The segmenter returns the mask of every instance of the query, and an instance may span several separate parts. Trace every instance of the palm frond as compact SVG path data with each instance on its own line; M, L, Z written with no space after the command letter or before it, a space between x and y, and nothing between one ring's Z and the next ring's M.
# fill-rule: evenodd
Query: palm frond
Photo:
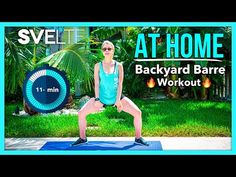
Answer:
M93 77L92 72L93 74L93 67L90 67L97 61L91 61L91 58L95 58L94 57L90 50L85 48L83 44L74 44L72 45L67 47L61 50L42 59L37 64L37 65L41 65L47 62L50 66L55 67L66 72L72 83L76 82L78 80L83 81L86 86L86 89L90 91L92 89Z

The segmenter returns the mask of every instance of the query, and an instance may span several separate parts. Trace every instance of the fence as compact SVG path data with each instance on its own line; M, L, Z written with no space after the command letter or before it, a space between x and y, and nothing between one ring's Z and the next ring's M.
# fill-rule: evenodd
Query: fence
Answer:
M231 100L232 92L232 70L230 66L228 66L227 68L226 66L226 71L224 75L223 76L223 80L222 84L217 84L213 83L212 86L212 97L218 99L222 99Z

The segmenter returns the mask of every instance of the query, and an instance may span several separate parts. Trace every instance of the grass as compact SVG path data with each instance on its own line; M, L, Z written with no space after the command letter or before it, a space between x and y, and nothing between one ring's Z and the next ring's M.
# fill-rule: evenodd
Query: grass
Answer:
M137 99L132 101L134 101L142 111L143 119L142 117L143 127L142 136L166 136L170 137L187 136L207 136L212 137L216 136L225 137L231 136L231 103L227 102L200 101L188 100L143 100ZM5 136L8 137L78 137L79 133L77 115L64 115L56 116L49 114L44 116L40 115L28 117L18 117L11 115L17 105L10 104L6 104L5 113ZM124 112L118 113L115 108L108 107L106 110L100 113L90 114L87 118L87 126L88 124L87 136L100 136L105 137L114 136L134 136L133 117Z

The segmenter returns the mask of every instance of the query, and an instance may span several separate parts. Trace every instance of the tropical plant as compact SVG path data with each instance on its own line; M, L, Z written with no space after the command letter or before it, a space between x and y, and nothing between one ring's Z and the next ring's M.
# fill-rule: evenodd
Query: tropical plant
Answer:
M87 46L88 40L89 39L84 39L75 44L70 45L63 49L44 58L40 60L41 61L36 64L39 66L44 64L48 64L53 67L55 67L61 70L65 71L66 74L69 80L71 85L74 85L77 80L81 81L84 83L82 85L86 91L91 91L93 88L93 72L94 66L96 62L100 61L101 57L101 53L102 54L100 49L90 49L88 44Z
M98 27L92 31L91 34L91 35L99 41L108 40L116 40L121 38L125 39L127 35L126 28L127 27Z
M37 59L36 56L43 56L44 51L45 47L42 43L38 43L37 48L33 42L29 42L29 44L25 45L20 44L18 41L18 31L21 29L27 29L27 27L8 27L6 28L5 29L5 51L4 55L5 59L5 84L6 96L12 94L16 94L19 90L19 88L22 88L23 82L25 78L25 73L30 70L34 69L34 64ZM36 32L40 30L40 28L34 28Z

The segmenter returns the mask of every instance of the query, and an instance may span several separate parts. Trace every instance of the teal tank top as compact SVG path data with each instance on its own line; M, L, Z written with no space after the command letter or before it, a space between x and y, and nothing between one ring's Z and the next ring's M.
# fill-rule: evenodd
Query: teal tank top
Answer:
M102 62L100 62L99 79L100 77L99 90L99 96L101 103L108 105L112 105L115 104L117 95L118 87L118 67L116 61L115 63L114 72L112 73L105 73L104 68L103 70Z

